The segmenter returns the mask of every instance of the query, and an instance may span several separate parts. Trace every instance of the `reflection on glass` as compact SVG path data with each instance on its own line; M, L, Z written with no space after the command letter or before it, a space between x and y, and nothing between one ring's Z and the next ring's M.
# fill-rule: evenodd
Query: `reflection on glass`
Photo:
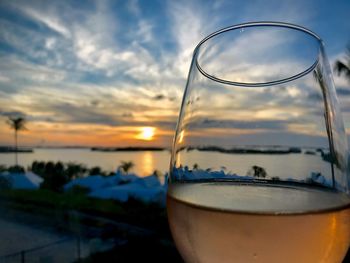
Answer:
M349 210L343 208L349 204L349 179L347 175L347 143L330 70L321 39L311 31L294 25L274 23L251 23L231 27L218 31L204 39L195 49L179 118L172 155L168 196L168 213L172 232L178 247L187 262L230 262L234 257L239 262L251 262L256 256L262 262L275 262L282 257L284 262L341 262L350 241ZM238 244L240 248L228 248L229 244Z

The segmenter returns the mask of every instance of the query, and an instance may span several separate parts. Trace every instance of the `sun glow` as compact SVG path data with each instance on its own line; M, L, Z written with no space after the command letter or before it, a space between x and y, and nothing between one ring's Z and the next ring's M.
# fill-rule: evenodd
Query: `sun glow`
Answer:
M137 136L138 139L150 141L151 139L152 141L155 133L155 128L153 127L143 127L142 126L141 131Z

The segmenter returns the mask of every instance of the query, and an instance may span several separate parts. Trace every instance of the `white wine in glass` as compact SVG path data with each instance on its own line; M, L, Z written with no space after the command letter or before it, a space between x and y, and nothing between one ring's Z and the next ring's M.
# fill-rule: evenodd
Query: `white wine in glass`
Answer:
M341 263L348 249L350 241L350 208L347 141L341 116L339 110L330 68L321 39L310 30L291 24L268 22L257 22L228 27L206 37L195 49L181 109L172 151L167 206L170 227L177 247L185 261L190 263L233 262L318 262Z

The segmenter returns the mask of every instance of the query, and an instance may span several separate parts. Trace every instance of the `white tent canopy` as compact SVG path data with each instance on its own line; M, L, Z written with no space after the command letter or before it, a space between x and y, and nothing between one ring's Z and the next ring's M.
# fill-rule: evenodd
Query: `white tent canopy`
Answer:
M40 184L44 181L42 180L44 179L32 172L18 173L9 173L8 172L0 174L0 176L8 180L10 183L12 189L36 189L40 188Z
M155 175L144 177L139 177L134 174L123 174L118 170L115 175L106 177L99 175L87 176L89 177L75 179L64 186L64 190L66 191L77 185L90 189L89 196L102 199L113 199L122 202L126 202L130 198L134 198L146 202L154 202L162 204L165 204L166 189L166 185L162 185L159 180Z

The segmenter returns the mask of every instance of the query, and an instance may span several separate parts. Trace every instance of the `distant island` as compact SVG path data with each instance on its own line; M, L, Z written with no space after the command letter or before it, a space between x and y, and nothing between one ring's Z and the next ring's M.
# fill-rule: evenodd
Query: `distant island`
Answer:
M302 153L302 151L299 147L295 147L277 148L278 147L265 149L251 148L236 148L228 149L215 146L206 146L204 147L190 147L184 148L188 151L194 150L203 151L209 151L225 153L238 154L283 154L298 153Z
M22 153L32 153L33 151L33 149L29 148L17 148L17 149L13 147L5 146L0 146L0 153L13 153L17 152Z
M73 145L41 145L39 146L35 146L35 148L42 149L89 149L92 147L90 146Z
M90 151L94 151L111 152L115 152L132 151L164 151L165 149L166 148L158 147L94 147L90 149L92 150Z

